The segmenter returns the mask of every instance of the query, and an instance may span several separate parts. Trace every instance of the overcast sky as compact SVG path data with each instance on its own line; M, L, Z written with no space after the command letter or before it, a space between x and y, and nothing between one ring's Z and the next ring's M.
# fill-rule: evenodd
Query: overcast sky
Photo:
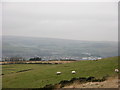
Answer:
M3 18L2 16L3 22L2 21L3 27L3 35L9 35L37 37L41 37L60 38L67 39L80 40L99 41L117 41L118 39L118 7L116 2L17 2L19 3L15 2L7 3L9 2L5 2L1 5L3 5L3 14L2 12Z

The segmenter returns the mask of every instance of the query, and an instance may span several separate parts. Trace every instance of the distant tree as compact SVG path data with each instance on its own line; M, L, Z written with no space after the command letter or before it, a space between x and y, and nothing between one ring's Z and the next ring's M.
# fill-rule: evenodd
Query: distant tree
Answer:
M24 60L25 62L25 59L21 57L16 57L18 56L14 57L10 57L9 61L12 63L23 63Z
M11 56L10 61L22 61L25 60L21 57L12 57Z
M43 60L39 57L33 57L35 58L30 58L29 61L39 61Z

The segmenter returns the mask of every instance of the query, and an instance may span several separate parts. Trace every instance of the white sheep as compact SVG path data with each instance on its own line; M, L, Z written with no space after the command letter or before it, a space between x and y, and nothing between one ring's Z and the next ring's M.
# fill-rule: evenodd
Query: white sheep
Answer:
M70 72L73 74L74 74L77 72L75 71Z
M56 72L57 75L60 75L62 73L60 72Z
M114 69L116 70L114 71L118 73L120 71L118 69Z

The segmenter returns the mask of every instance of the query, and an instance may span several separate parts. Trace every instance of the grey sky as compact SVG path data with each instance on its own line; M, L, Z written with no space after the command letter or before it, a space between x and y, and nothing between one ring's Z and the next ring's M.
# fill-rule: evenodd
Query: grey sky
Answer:
M79 40L100 41L117 41L118 37L118 10L117 3L115 2L37 2L39 3L32 2L30 3L26 2L21 3L23 2L14 3L16 2L12 2L10 3L3 3L3 35L12 35L23 36L42 37L58 38L69 39Z

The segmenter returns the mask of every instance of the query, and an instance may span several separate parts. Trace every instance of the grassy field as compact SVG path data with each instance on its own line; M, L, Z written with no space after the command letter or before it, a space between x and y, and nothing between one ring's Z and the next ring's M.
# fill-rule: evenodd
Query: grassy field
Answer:
M101 78L106 75L113 76L117 75L114 71L115 68L118 68L118 57L110 57L112 58L108 58L96 61L77 61L72 63L60 64L57 65L53 64L48 65L38 64L15 64L3 65L2 68L2 73L4 74L2 78L2 84L3 88L41 88L48 84L53 84L58 83L62 80L69 80L74 77L86 77L93 76L97 78ZM60 75L56 75L57 70L58 71L60 71L63 73ZM73 70L76 70L77 73L75 74L71 74L72 69ZM28 70L26 69L31 69L31 70L23 72L17 72L23 70Z

